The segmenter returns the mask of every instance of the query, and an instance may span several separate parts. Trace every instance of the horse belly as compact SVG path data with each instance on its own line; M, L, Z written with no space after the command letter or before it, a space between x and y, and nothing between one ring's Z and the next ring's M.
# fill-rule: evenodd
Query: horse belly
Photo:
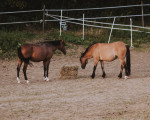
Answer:
M38 62L43 61L46 57L46 52L47 54L46 50L38 49L39 50L35 49L34 48L32 56L31 61Z
M31 61L35 62L39 62L45 60L40 58L40 57L33 57L32 56Z
M116 59L118 57L114 54L104 54L100 55L100 60L107 61L112 61Z

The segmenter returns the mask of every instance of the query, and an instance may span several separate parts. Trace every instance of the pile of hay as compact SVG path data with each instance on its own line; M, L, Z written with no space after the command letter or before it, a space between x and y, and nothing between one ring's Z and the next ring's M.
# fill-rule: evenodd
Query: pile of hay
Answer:
M61 68L60 75L61 75L60 78L63 79L76 79L78 74L78 66L64 66Z

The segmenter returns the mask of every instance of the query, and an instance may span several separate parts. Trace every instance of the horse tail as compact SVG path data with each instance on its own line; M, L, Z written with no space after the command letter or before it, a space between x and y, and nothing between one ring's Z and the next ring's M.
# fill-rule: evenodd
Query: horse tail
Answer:
M33 65L29 60L31 59L29 58L25 58L22 53L21 47L20 46L17 50L18 56L19 59L24 62L28 64L32 67Z
M17 50L18 54L18 58L22 61L26 61L26 60L23 56L21 49L21 48L20 46Z
M127 74L130 75L131 73L131 69L130 56L130 50L128 45L126 45L126 50L127 48L126 55L126 66Z

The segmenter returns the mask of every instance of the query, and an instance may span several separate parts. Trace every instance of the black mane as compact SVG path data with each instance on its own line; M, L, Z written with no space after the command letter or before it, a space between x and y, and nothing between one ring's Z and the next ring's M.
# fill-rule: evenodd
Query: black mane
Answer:
M55 46L59 46L60 44L60 40L55 40L57 41L47 41L41 42L41 43L54 45Z
M93 45L91 45L87 48L86 49L84 53L82 53L81 57L85 57L83 56L88 52L89 48Z
M87 47L84 53L82 53L81 58L85 56L84 55L88 52L89 48L95 44L97 44L95 43L91 45L89 45L88 49Z

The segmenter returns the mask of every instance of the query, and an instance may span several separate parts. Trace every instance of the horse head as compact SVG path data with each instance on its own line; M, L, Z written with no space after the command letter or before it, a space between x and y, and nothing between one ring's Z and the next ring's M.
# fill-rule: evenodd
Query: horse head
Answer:
M82 70L83 69L85 69L87 62L88 64L88 59L84 58L81 54L80 61Z
M60 40L60 45L58 49L64 53L65 56L66 54L65 42L62 40Z

